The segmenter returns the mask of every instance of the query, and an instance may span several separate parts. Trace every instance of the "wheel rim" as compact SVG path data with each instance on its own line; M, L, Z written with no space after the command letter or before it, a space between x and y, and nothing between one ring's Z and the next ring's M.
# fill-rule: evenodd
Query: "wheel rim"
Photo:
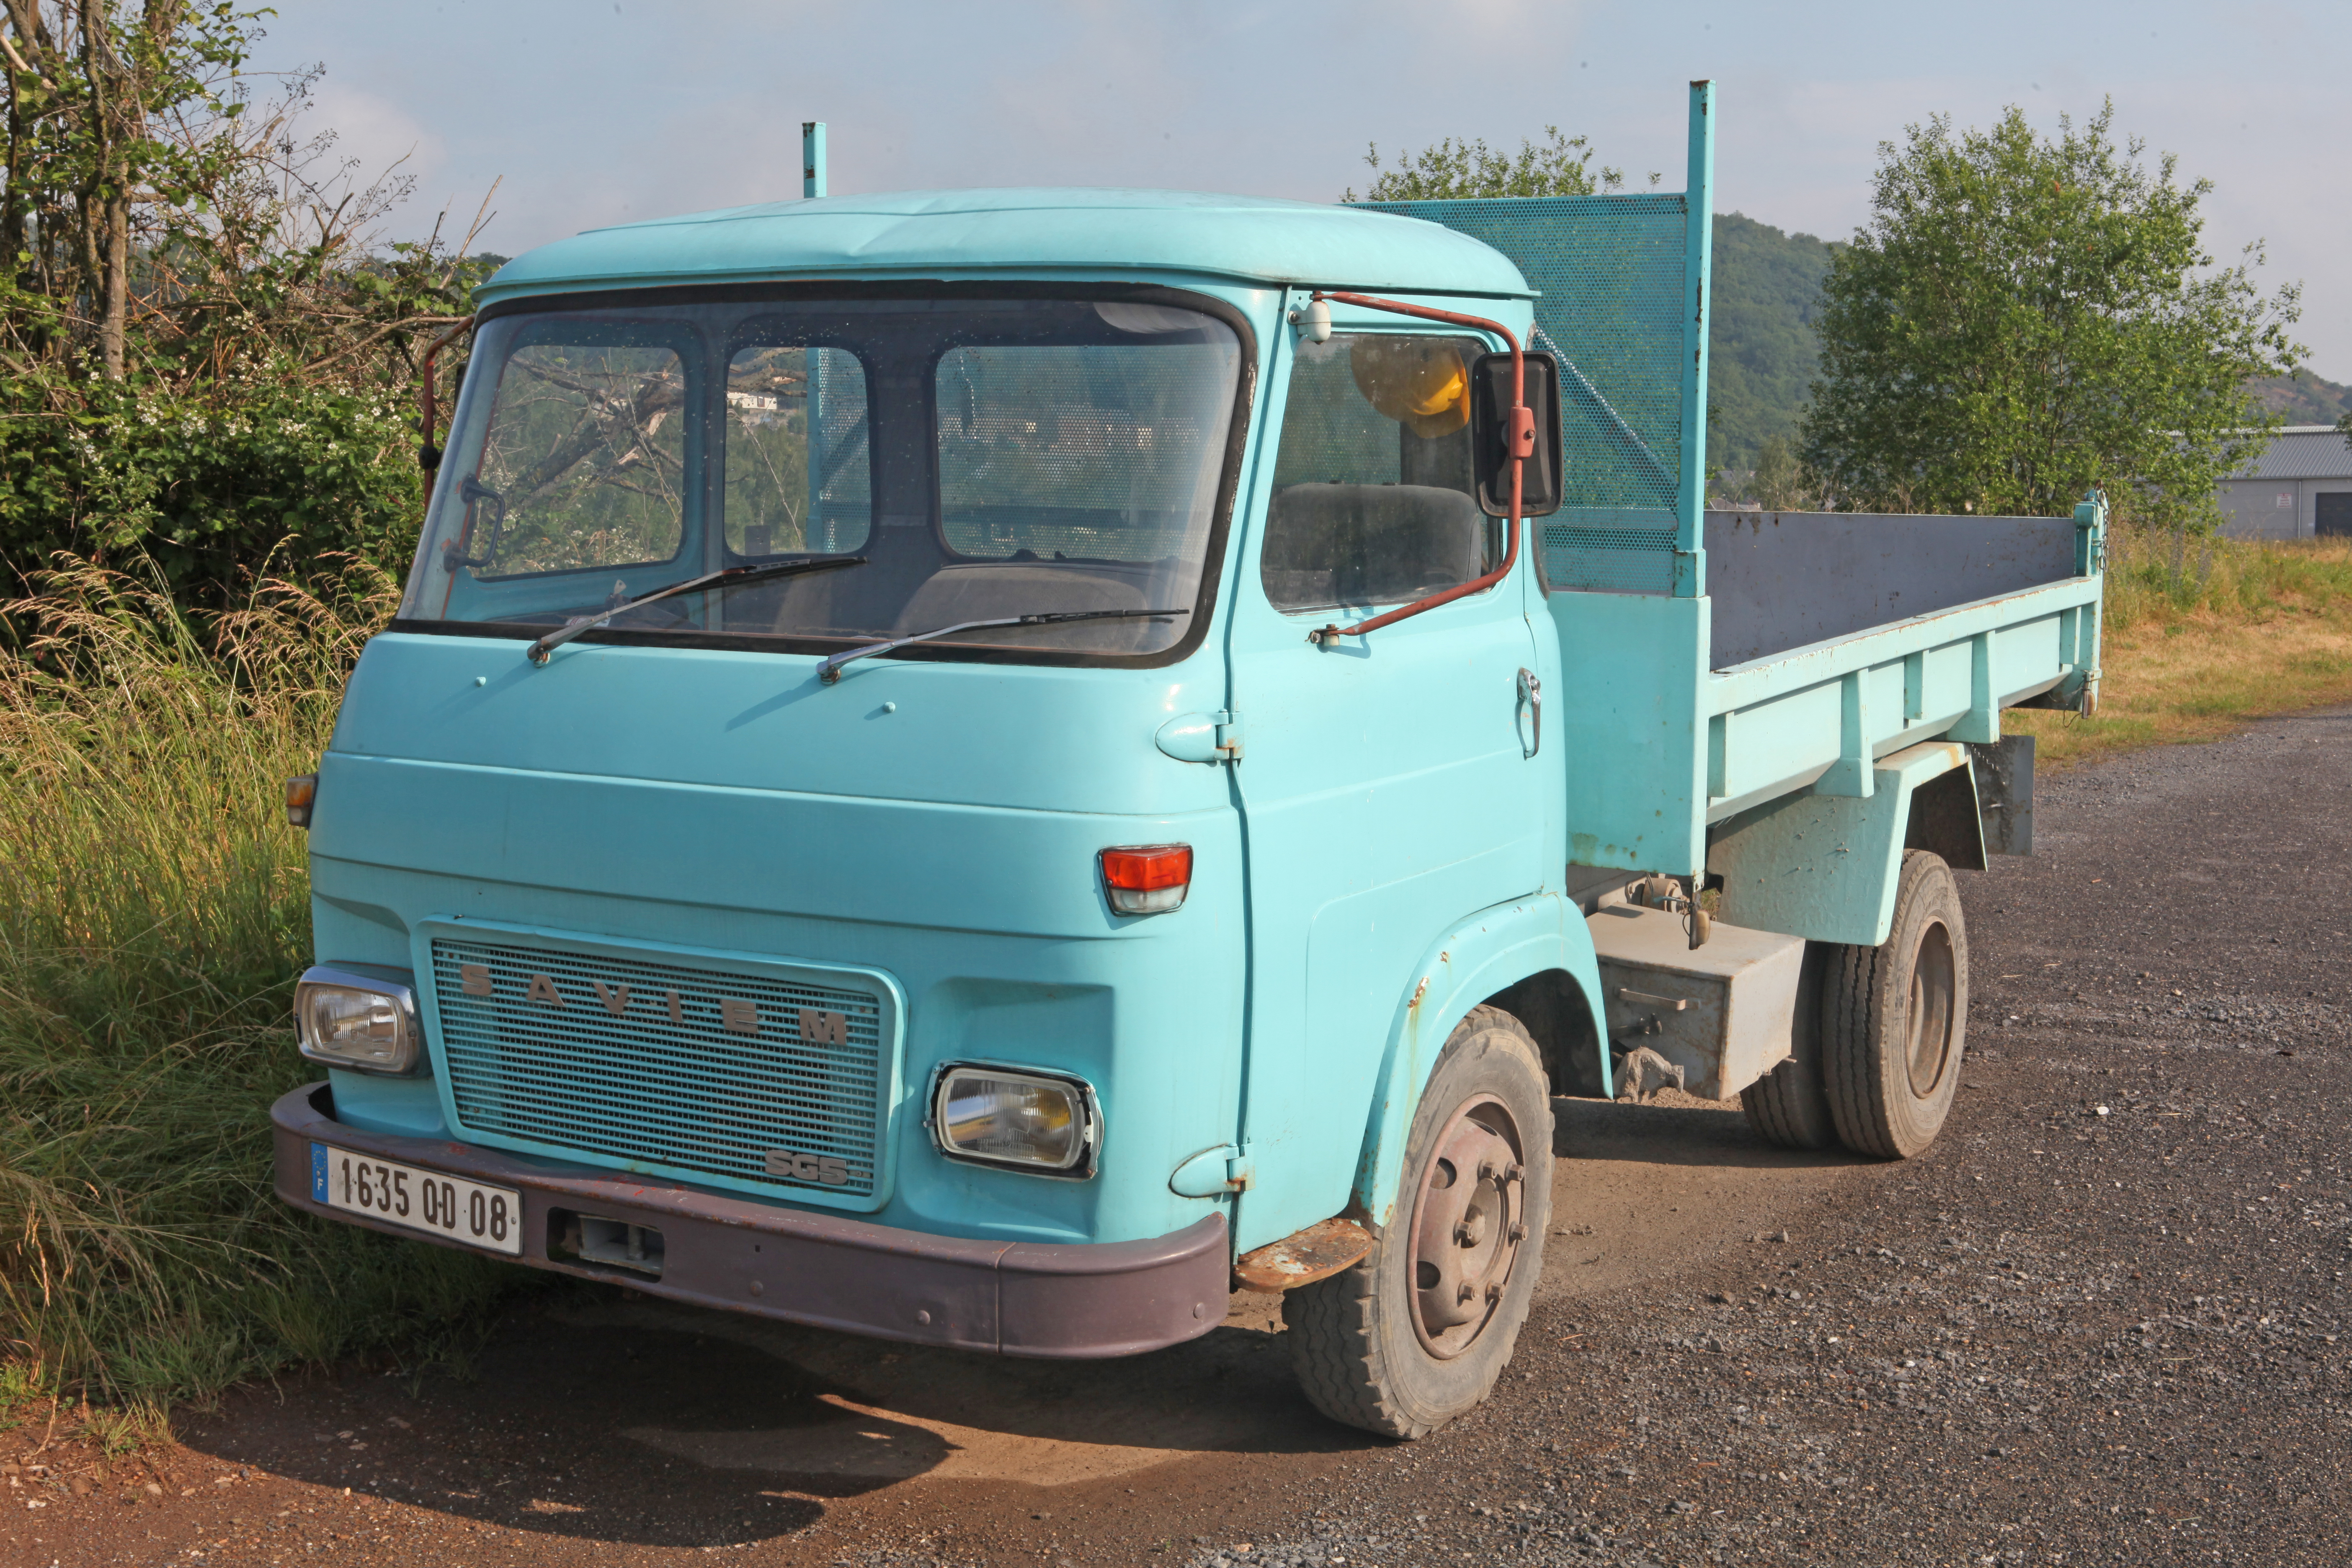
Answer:
M1494 1096L1478 1096L1458 1107L1440 1135L1418 1189L1409 1241L1413 1279L1413 1328L1422 1346L1437 1359L1450 1359L1470 1349L1494 1319L1527 1234L1524 1173L1520 1132L1507 1107Z
M1908 1075L1914 1097L1927 1099L1937 1089L1947 1070L1955 1018L1956 965L1949 931L1938 921L1923 932L1912 963L1907 1026Z

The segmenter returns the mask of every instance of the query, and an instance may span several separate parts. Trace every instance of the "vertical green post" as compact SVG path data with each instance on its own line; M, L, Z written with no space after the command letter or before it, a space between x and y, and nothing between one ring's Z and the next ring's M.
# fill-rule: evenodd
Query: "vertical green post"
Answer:
M826 156L826 127L824 122L814 121L803 123L803 198L824 197L827 194Z
M800 548L831 552L834 546L832 522L823 504L822 466L824 458L825 353L820 349L803 351L804 395L803 417L804 429L808 487L804 510L802 517ZM819 121L803 123L803 198L821 198L827 195L826 124ZM822 517L824 526L821 534L816 526Z
M1704 517L1706 486L1706 411L1715 131L1713 82L1702 80L1690 83L1687 181L1685 194L1686 232L1685 347L1681 412L1681 442L1675 593L1678 597L1705 595Z

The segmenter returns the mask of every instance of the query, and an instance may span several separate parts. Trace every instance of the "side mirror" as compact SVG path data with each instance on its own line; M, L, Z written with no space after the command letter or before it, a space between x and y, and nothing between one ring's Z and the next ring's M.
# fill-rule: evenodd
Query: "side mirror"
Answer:
M1484 512L1500 518L1510 514L1511 468L1506 444L1513 391L1511 354L1491 352L1475 361L1470 376L1472 443L1477 499ZM1521 511L1527 517L1542 517L1559 510L1563 501L1561 420L1557 363L1549 353L1528 352L1524 357L1524 400L1533 416L1536 433L1535 452L1525 460L1521 479Z

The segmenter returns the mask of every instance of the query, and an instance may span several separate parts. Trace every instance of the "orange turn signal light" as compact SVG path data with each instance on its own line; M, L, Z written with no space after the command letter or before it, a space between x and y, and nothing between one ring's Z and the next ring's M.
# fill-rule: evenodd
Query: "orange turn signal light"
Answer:
M1192 867L1192 848L1187 845L1161 845L1106 848L1099 854L1107 894L1114 911L1125 914L1143 914L1170 911L1181 907L1189 889Z
M291 826L307 828L310 825L316 795L318 780L316 773L296 776L286 780L284 798L287 819Z

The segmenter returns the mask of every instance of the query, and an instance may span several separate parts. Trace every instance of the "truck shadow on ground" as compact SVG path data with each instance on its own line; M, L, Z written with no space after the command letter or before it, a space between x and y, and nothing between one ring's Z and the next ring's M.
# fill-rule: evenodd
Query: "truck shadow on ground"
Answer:
M565 1284L511 1314L463 1381L436 1376L417 1389L392 1376L320 1379L241 1398L184 1436L193 1447L299 1479L427 1508L457 1520L530 1532L638 1545L730 1546L793 1533L824 1516L827 1502L911 1481L1004 1483L1044 1489L1109 1480L1202 1454L1330 1452L1377 1445L1377 1440L1323 1421L1295 1390L1273 1297L1238 1295L1227 1323L1189 1344L1119 1362L1046 1363L892 1344L656 1301L604 1287Z
M343 1375L246 1393L185 1433L193 1447L295 1479L431 1510L462 1529L507 1530L616 1544L725 1547L790 1536L824 1518L828 1503L910 1483L973 1483L999 1507L1045 1488L1117 1482L1200 1454L1323 1454L1384 1445L1320 1418L1297 1393L1280 1331L1278 1298L1238 1293L1224 1323L1202 1339L1145 1356L1096 1363L1026 1361L885 1342L672 1304L608 1286L564 1281L520 1301L460 1378ZM1800 1227L1838 1184L1869 1178L1868 1163L1837 1152L1797 1153L1766 1145L1734 1108L1674 1095L1646 1106L1558 1100L1553 1214L1539 1300L1554 1304L1680 1273Z
M1633 1161L1646 1164L1759 1170L1845 1169L1878 1164L1837 1148L1821 1151L1789 1150L1769 1143L1749 1125L1737 1100L1716 1101L1698 1099L1668 1088L1645 1105L1589 1098L1556 1098L1552 1103L1555 1114L1554 1153L1559 1159Z
M1844 1190L1892 1167L1838 1151L1790 1151L1769 1144L1752 1130L1735 1102L1708 1102L1667 1089L1651 1104L1637 1105L1574 1098L1555 1099L1553 1208L1538 1302L1558 1302L1713 1268L1729 1257L1763 1264L1776 1247L1810 1226Z

